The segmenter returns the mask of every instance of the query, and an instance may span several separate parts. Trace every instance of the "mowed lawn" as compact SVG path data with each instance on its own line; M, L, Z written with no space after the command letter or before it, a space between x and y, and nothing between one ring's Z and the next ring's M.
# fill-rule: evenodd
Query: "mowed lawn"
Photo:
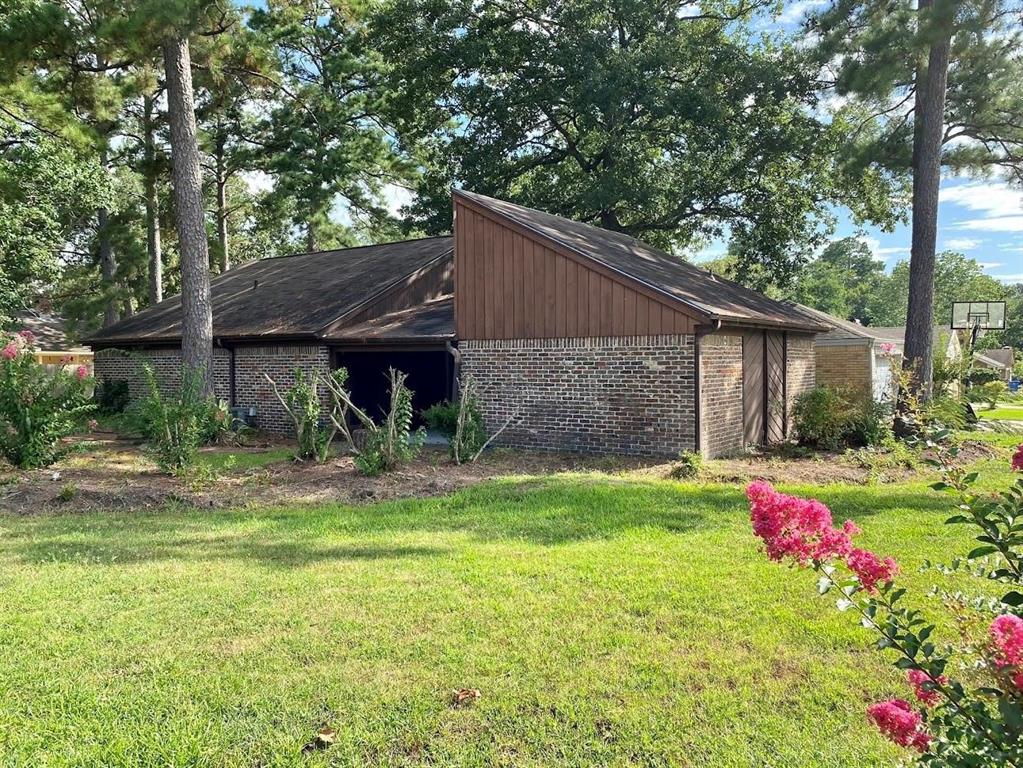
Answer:
M741 487L631 481L603 475L568 475L545 479L496 481L442 498L354 507L332 505L228 512L170 508L155 512L0 518L0 765L153 766L447 765L838 766L893 764L899 756L863 719L868 702L907 691L852 615L837 613L832 598L817 597L814 575L766 562L751 534ZM902 561L905 583L923 589L937 577L916 572L924 558L942 559L967 547L965 530L941 526L951 500L919 483L906 486L798 488L831 504L837 518L853 517L865 530L862 542ZM301 748L324 723L337 729L337 742L328 750L304 755ZM483 695L472 707L451 707L451 691L476 687Z

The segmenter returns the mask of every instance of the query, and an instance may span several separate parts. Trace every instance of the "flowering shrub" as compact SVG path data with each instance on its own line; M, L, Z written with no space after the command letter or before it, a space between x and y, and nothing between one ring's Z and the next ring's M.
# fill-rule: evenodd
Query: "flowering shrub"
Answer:
M61 452L61 439L69 435L79 427L92 407L89 403L88 393L90 382L87 369L83 366L71 371L63 369L51 374L35 358L35 338L31 332L23 331L3 341L0 357L0 452L7 461L21 468L48 466L58 459Z
M924 620L919 611L903 605L904 589L897 587L898 565L893 559L853 545L852 539L860 531L850 520L837 528L827 507L818 501L780 494L765 482L754 482L747 489L753 529L770 559L812 569L819 574L819 593L839 591L838 609L857 611L863 626L879 634L877 647L897 654L895 665L906 672L906 682L918 705L897 697L868 706L866 716L892 742L915 751L920 764L931 766L1023 766L1023 619L1019 616L1023 600L1023 478L999 497L981 498L969 490L978 476L955 465L955 449L940 445L941 432L926 444L936 453L943 480L932 487L954 493L958 498L958 512L945 523L976 526L978 546L943 570L954 571L967 565L974 576L1009 587L999 599L968 599L960 595L944 595L946 603L961 619L968 609L979 613L979 625L987 629L978 638L969 632L978 622L959 621L964 628L963 643L939 647L932 638L935 627ZM1012 458L1012 469L1023 472L1023 448L1020 444ZM954 660L963 679L956 679L950 666Z

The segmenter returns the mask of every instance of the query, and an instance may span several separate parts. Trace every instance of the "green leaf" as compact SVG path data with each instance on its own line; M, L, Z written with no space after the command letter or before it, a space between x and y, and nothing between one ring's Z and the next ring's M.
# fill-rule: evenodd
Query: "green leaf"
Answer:
M967 559L971 560L979 558L998 551L998 548L992 545L983 545L975 548L968 553Z

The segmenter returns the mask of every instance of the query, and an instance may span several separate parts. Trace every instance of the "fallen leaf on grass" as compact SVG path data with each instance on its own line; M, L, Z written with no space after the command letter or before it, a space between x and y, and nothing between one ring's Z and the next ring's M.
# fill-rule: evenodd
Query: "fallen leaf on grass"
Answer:
M311 741L305 744L302 748L302 753L309 753L315 751L326 749L333 744L336 738L336 731L329 726L323 726L317 733L315 738Z
M452 691L451 703L454 708L458 708L468 706L472 704L481 697L481 692L477 689L457 689Z

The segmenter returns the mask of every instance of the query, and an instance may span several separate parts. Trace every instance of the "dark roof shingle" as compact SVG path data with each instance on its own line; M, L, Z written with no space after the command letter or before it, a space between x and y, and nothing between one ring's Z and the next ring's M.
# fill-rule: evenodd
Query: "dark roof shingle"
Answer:
M493 212L546 239L674 299L711 320L744 325L788 328L818 332L827 330L827 326L791 306L708 272L630 236L463 190L455 190L454 194L484 210Z
M272 258L248 263L216 277L212 282L214 337L221 339L258 339L262 337L317 337L324 328L417 270L452 252L452 238L447 236ZM181 298L175 296L98 332L89 341L94 344L107 345L119 343L174 342L181 337Z
M448 294L410 308L392 312L328 334L324 338L331 341L366 342L397 342L442 341L453 339L455 335L454 310L453 296Z

